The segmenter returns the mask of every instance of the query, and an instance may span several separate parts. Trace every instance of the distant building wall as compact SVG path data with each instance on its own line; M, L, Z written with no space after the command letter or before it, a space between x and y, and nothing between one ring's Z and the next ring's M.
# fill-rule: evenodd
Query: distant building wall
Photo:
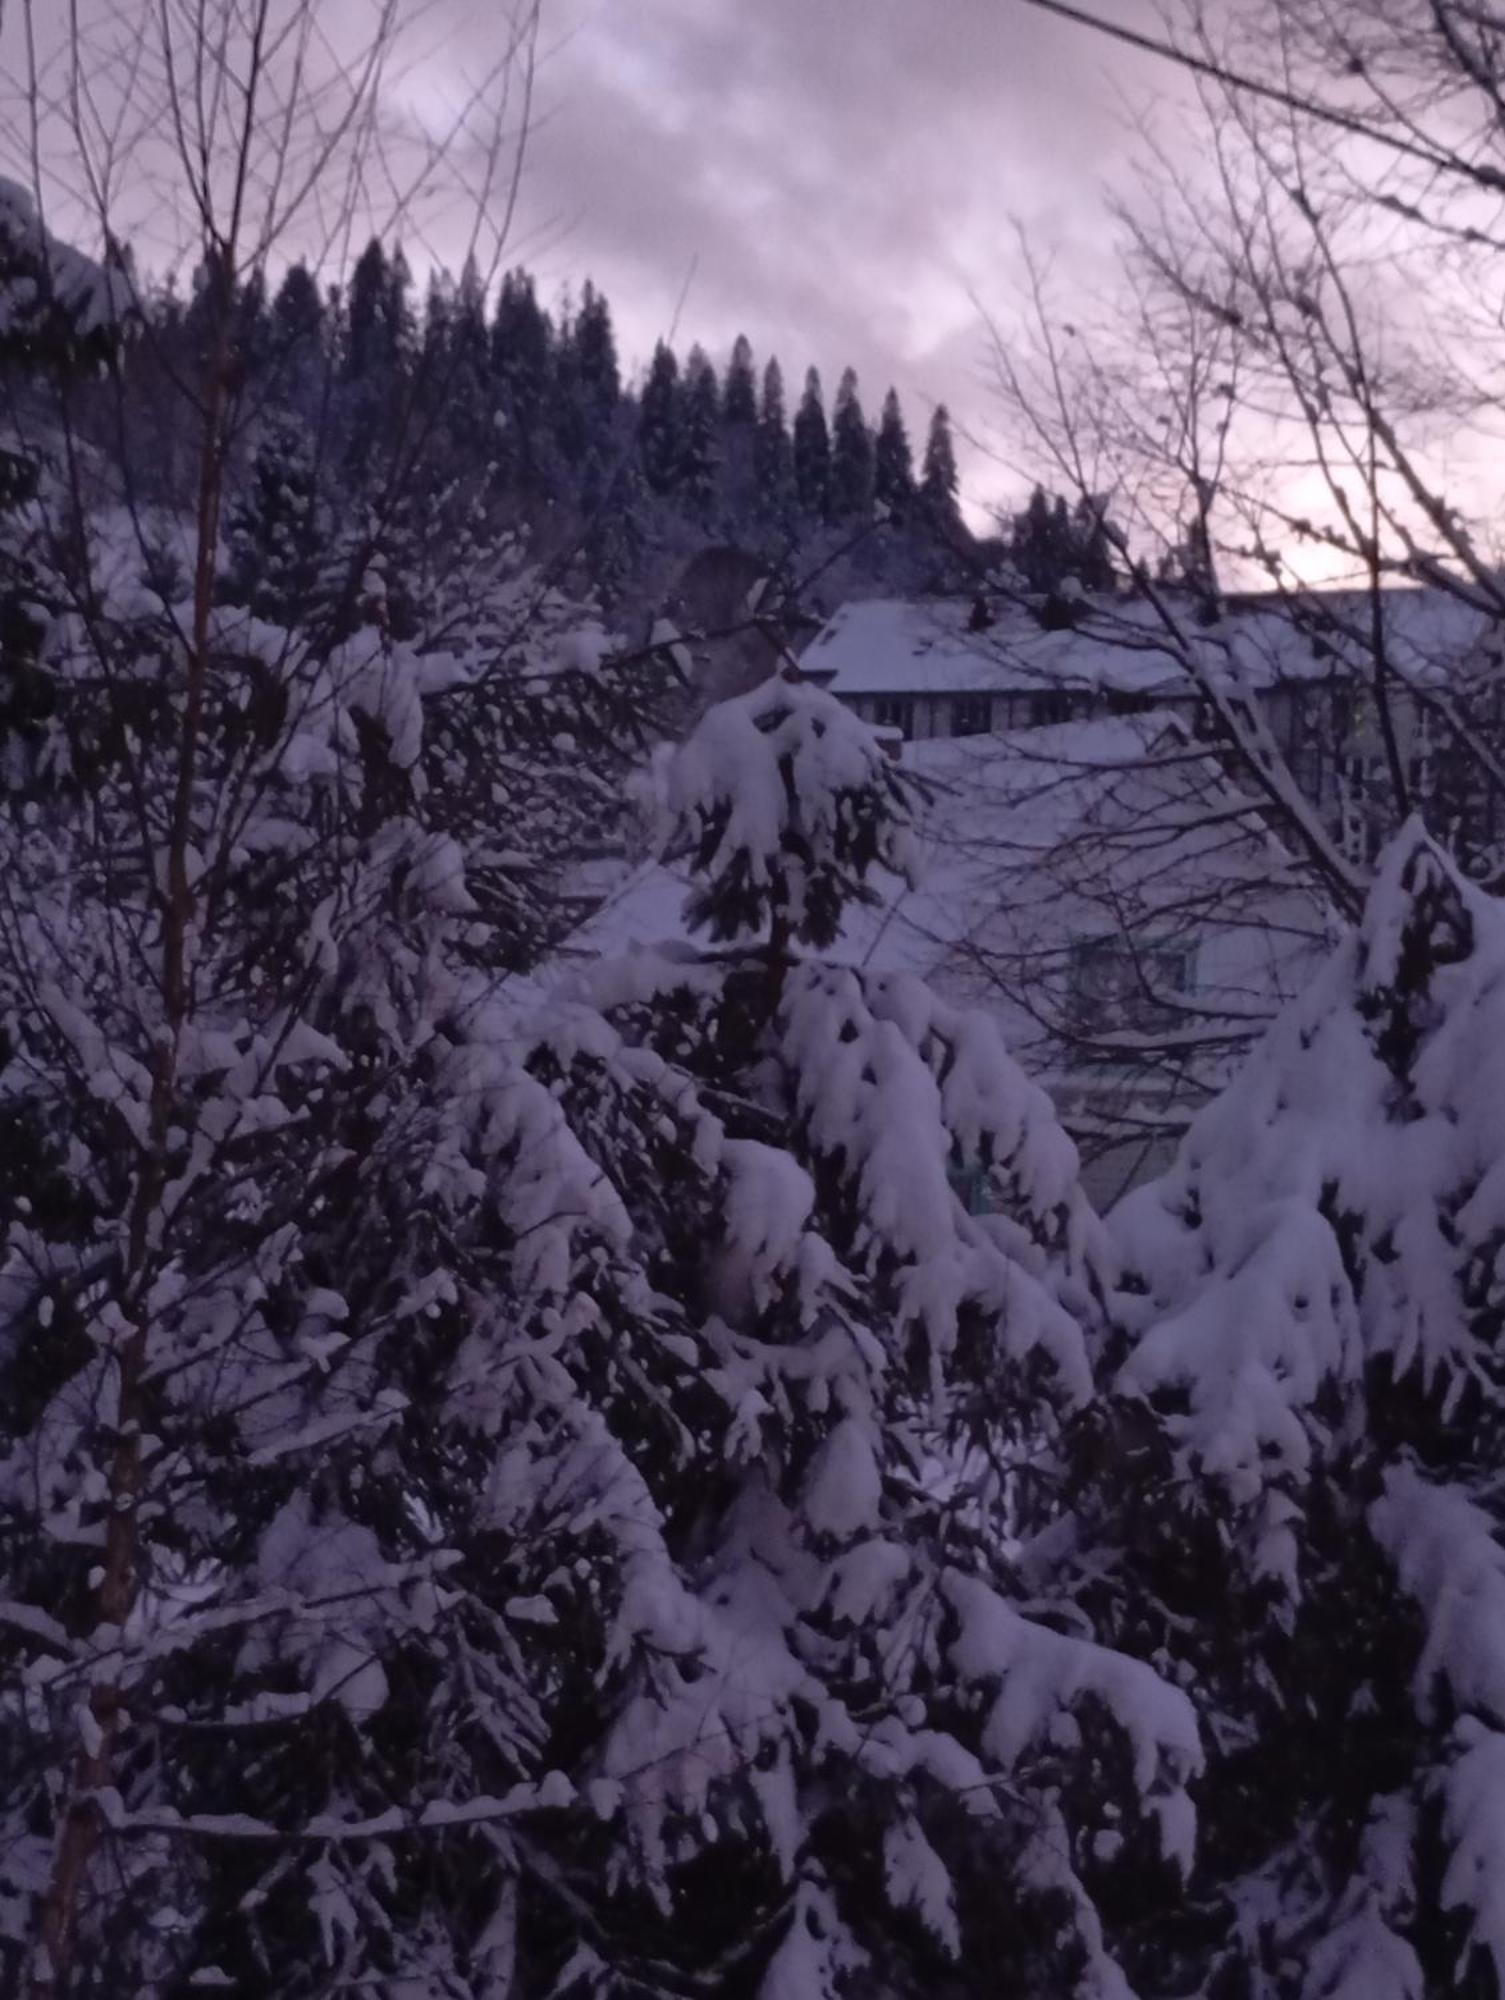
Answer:
M691 708L694 715L715 703L752 690L776 671L785 654L779 633L753 616L749 606L757 587L767 578L766 563L747 552L731 546L702 551L687 565L666 608L667 615L689 635L697 669Z

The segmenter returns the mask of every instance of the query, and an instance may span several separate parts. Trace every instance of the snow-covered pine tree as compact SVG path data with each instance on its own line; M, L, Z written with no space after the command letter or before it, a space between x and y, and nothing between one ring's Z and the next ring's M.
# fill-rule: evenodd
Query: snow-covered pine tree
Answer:
M772 357L764 370L755 443L755 469L758 516L766 523L781 526L787 522L794 506L794 485L792 447L788 425L782 372L777 357Z
M39 216L33 194L14 180L0 176L0 358L7 370L7 390L14 395L24 372L99 364L113 350L124 324L137 318L135 297L125 269L105 267L52 235Z
M316 420L329 389L332 373L332 358L327 349L328 332L324 307L317 285L306 265L300 261L288 267L272 299L270 310L269 355L267 373L270 392L278 403L310 422Z
M621 1438L651 1466L684 1444L667 1382L692 1410L705 1384L673 1349L620 1205L515 1027L519 938L565 868L573 820L560 792L594 787L592 821L620 778L637 666L533 580L478 642L472 606L447 637L399 633L389 597L429 617L431 596L376 568L356 579L361 621L338 635L270 624L219 600L219 526L238 433L235 304L267 250L339 228L339 183L352 204L382 127L368 87L389 52L291 71L241 9L211 6L143 50L152 90L197 83L209 102L168 203L201 219L207 272L184 349L197 481L178 588L165 564L146 577L128 508L90 519L81 485L41 488L44 628L37 641L58 697L0 801L0 1959L0 1989L40 2000L164 2000L215 1988L301 2000L350 1990L434 1999L530 1990L591 1932L569 1892L556 1839L602 1664L652 1581L653 1537ZM649 1158L675 1117L646 1070L601 1066L594 1142ZM302 218L285 170L310 144L328 169Z
M571 483L589 449L590 430L587 424L574 312L568 291L564 292L553 316L554 330L546 422L551 448L557 459L558 484L560 489Z
M896 390L890 387L885 396L874 449L874 497L893 517L902 518L912 505L914 496L914 477L911 448Z
M598 445L607 434L620 397L620 378L614 330L609 305L604 295L587 278L574 330L581 388L591 420L591 445Z
M675 491L696 519L707 520L715 502L722 463L720 388L713 364L702 348L696 346L688 357L684 376L679 456L673 482Z
M722 457L721 495L728 528L739 540L755 536L760 519L759 479L758 394L751 346L745 335L738 335L733 346L724 381L721 440Z
M1267 2000L1391 2000L1505 1993L1505 1565L1500 1468L1505 1432L1505 1198L1505 909L1464 884L1414 821L1385 855L1362 924L1189 1133L1171 1172L1121 1205L1114 1222L1133 1279L1113 1394L1081 1426L1078 1602L1100 1628L1180 1682L1200 1707L1209 1747L1201 1855L1187 1922L1146 1926L1128 1960L1143 1993L1249 1994ZM1042 1553L1059 1576L1060 1536Z
M1117 581L1114 535L1108 513L1108 496L1079 496L1073 510L1072 527L1076 552L1077 574L1084 590L1097 593L1111 592Z
M682 457L683 399L678 362L673 350L664 341L658 341L639 402L638 448L644 476L652 492L663 494L672 490Z
M1009 559L1031 591L1049 600L1059 599L1063 585L1072 582L1091 592L1110 592L1116 584L1114 537L1105 497L1081 498L1071 507L1062 495L1051 496L1036 484L1024 509L1015 515L1008 529Z
M396 442L410 420L416 336L410 297L411 275L399 245L388 256L380 240L372 238L353 269L347 294L342 379L336 401L342 479L351 486L378 486L389 474ZM208 340L198 345L195 372L200 377L210 363ZM217 317L211 306L205 320L211 340Z
M337 645L204 601L150 603L124 546L90 531L84 577L59 576L41 648L61 692L0 822L6 909L0 932L0 1702L0 1987L46 2000L228 1989L301 1999L358 1985L435 1995L507 1990L518 1870L505 1856L529 1814L557 1815L576 1701L572 1604L608 1540L636 1550L629 1492L599 1452L615 1390L581 1403L553 1347L578 1342L581 1379L605 1364L590 1324L621 1330L640 1309L650 1352L624 1333L622 1436L662 1438L653 1309L619 1240L620 1209L507 1025L506 980L556 934L562 873L610 819L649 661L613 666L600 630L516 572L416 645L394 641L379 612ZM624 1080L615 1131L669 1114ZM588 1298L628 1291L595 1319Z
M343 373L347 380L359 380L385 365L390 358L385 348L385 310L388 282L388 269L385 251L379 239L372 237L353 268L345 295Z
M49 524L34 506L45 467L44 435L50 398L66 383L118 356L126 332L139 330L139 311L124 271L106 268L50 235L28 191L0 177L0 411L6 420L7 444L0 448L0 795L19 796L33 771L57 697L53 674L42 657L51 593L42 554Z
M399 242L394 247L388 266L386 284L381 303L381 343L386 364L397 372L410 369L414 360L417 336L417 324L412 302L412 273Z
M830 495L830 438L824 409L819 371L813 366L807 370L804 388L794 421L792 439L794 492L800 508L809 516L824 519L828 510Z
M1070 556L1058 531L1049 498L1042 485L1036 483L1024 508L1014 516L1009 541L1010 561L1031 591L1042 595L1054 591L1064 579Z
M468 255L450 305L447 337L437 367L425 380L425 408L434 412L430 420L443 438L446 457L451 468L468 465L478 477L490 473L499 445L495 421L496 387L491 368L485 285L474 257Z
M1013 1978L1029 1991L1101 1991L1114 1979L1093 1897L1164 1852L1184 1861L1197 1738L1184 1700L1147 1669L1018 1602L1001 1549L1014 1465L1086 1391L1099 1253L1068 1143L987 1027L922 991L818 959L877 866L906 863L906 782L865 730L826 696L782 682L709 715L675 771L673 806L701 864L694 918L731 948L643 956L590 977L529 1028L514 996L556 931L566 869L617 799L640 673L532 579L500 579L492 596L369 569L350 592L360 618L312 633L217 603L201 562L191 600L152 601L124 550L89 525L41 643L65 694L0 824L0 1230L0 1936L6 1982L46 2000L236 1988L296 2000L361 1988L397 1995L819 1993L878 1976L900 1996ZM951 1175L989 1184L1003 1212L972 1216ZM220 477L221 408L208 397L205 478Z
M418 340L420 371L425 377L438 372L453 341L453 323L455 304L455 284L448 271L436 267L430 271L425 297L422 325Z
M872 513L875 480L874 443L862 411L855 370L848 368L843 372L836 397L832 426L830 473L830 507L834 519L867 519Z
M646 950L582 973L554 1040L558 1103L594 1150L598 1075L615 1065L671 1108L662 1146L644 1158L613 1133L598 1160L624 1205L669 1356L696 1373L701 1402L661 1368L666 1444L629 1451L643 1574L618 1616L571 1777L605 1823L597 1840L561 1821L554 1853L578 1911L579 1946L551 1990L571 1996L671 1995L706 1984L727 1995L798 1996L1121 1992L1093 1893L1125 1894L1188 1860L1192 1814L1183 1788L1201 1755L1189 1704L1143 1664L1095 1646L1072 1606L1063 1625L1017 1599L1003 1547L1018 1504L1016 1475L1088 1389L1099 1245L1068 1143L985 1019L948 1008L911 978L874 976L823 957L876 869L908 866L910 784L859 722L811 685L780 679L709 712L672 767L668 805L698 874L688 913L714 948ZM977 1216L956 1190L970 1175L990 1190L997 1213Z
M308 614L318 579L323 572L330 510L320 504L316 442L298 416L273 412L265 421L244 481L229 511L226 536L227 561L223 589L228 601L248 606L258 617L282 624Z
M739 334L734 342L725 378L723 413L727 426L752 426L757 420L757 390L751 346L745 334Z
M641 571L646 545L645 521L651 504L636 453L613 451L609 457L599 449L588 454L581 471L580 502L583 524L583 549L595 592L604 610L610 616L624 600Z
M506 272L498 295L491 330L491 364L500 424L501 461L506 479L516 486L535 493L545 487L548 462L547 432L552 372L553 329L548 316L538 302L533 278L523 269Z
M46 627L45 601L22 521L36 490L39 469L28 455L6 449L0 452L0 787L9 792L22 781L36 741L56 698L51 676L42 666L39 654Z
M264 272L254 267L238 288L233 334L234 373L239 382L265 381L274 358L274 339Z
M959 479L948 411L945 405L938 405L932 414L921 469L921 496L933 524L943 532L959 525L958 501Z

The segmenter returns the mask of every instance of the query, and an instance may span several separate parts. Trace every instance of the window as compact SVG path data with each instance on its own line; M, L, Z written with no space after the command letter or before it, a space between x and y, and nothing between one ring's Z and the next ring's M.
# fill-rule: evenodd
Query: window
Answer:
M1079 1034L1100 1035L1122 1029L1150 1032L1170 1026L1176 1018L1174 1001L1189 994L1192 981L1192 953L1187 947L1171 942L1138 940L1125 934L1077 941L1072 947L1068 971L1068 1009L1071 1026Z
M1031 696L1012 694L998 698L1001 714L1000 727L1005 731L1011 731L1028 725Z
M876 727L896 729L907 738L913 734L914 714L914 703L911 696L880 696L875 699L873 718Z
M951 706L951 730L953 735L959 737L990 733L992 726L992 702L989 694L954 696Z
M1070 695L1063 690L1053 689L1033 694L1029 699L1029 710L1028 719L1030 726L1039 727L1067 722L1071 719L1072 704Z
M1155 694L1146 691L1110 689L1107 696L1107 708L1110 715L1121 716L1150 712L1157 705Z

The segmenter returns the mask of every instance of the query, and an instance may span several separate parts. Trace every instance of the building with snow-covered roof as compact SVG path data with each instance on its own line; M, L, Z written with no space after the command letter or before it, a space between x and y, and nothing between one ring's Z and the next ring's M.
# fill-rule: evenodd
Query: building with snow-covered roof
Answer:
M1023 604L997 609L944 601L852 603L833 617L800 658L800 671L893 738L895 752L931 789L920 832L927 863L919 887L888 883L879 906L851 914L837 949L857 964L919 974L948 997L995 1013L1015 1054L1051 1092L1087 1157L1090 1188L1103 1202L1160 1165L1194 1113L1308 978L1333 939L1331 914L1308 863L1282 842L1285 821L1247 768L1204 730L1210 685L1256 702L1297 783L1336 821L1344 811L1344 768L1378 754L1367 694L1373 666L1370 601L1336 592L1300 608L1253 600L1234 606L1218 624L1169 633L1156 606L1130 600L1085 601L1053 629ZM1489 619L1441 593L1398 592L1381 607L1404 755L1415 770L1427 756L1428 701L1491 685L1501 666L1501 638ZM586 933L592 950L675 936L687 886L672 867L653 862L622 874Z
M1121 637L1110 645L1102 634L1066 627L1050 630L1023 608L994 613L976 602L934 599L914 601L880 600L847 604L833 616L801 655L801 670L875 726L898 728L907 739L918 740L1059 724L1096 712L1123 713L1154 706L1191 704L1195 693L1177 659L1156 637L1148 619L1121 619Z
M1297 785L1351 850L1367 853L1386 826L1361 808L1388 756L1374 696L1376 660L1381 658L1396 752L1412 795L1425 802L1429 788L1438 796L1434 821L1447 820L1459 848L1489 854L1505 840L1505 788L1491 772L1505 769L1505 629L1491 610L1442 589L1394 589L1375 601L1363 591L1233 599L1215 624L1201 623L1173 599L1081 598L1050 615L1025 602L879 600L843 606L801 654L802 670L869 722L916 743L1056 726L1065 722L1153 710L1177 715L1194 728L1205 715L1209 686L1243 698L1256 708Z

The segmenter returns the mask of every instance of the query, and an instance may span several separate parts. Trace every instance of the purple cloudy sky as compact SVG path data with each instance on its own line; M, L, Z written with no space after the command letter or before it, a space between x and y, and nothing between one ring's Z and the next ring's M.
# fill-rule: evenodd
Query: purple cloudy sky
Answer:
M761 361L776 351L792 392L812 361L832 393L841 366L856 365L870 416L892 381L919 433L935 400L948 401L962 425L987 423L982 337L971 291L1006 312L1013 270L1015 218L1062 255L1100 264L1106 235L1101 196L1133 146L1125 111L1156 83L1147 62L1012 0L551 0L517 254L539 273L545 296L590 274L612 299L625 364L641 365L679 310L678 344L699 340L719 358L743 329ZM971 454L963 467L972 504L1010 485L1007 475ZM1141 0L1101 0L1102 12L1121 20L1146 18Z
M546 301L590 275L612 300L624 366L637 371L676 319L680 351L698 339L720 361L739 330L751 338L759 364L777 352L792 402L809 363L821 368L829 402L842 366L855 365L870 417L890 382L899 389L918 445L934 402L947 401L962 429L985 430L990 416L979 300L1006 319L1017 282L1015 223L1087 284L1108 274L1104 189L1122 183L1135 145L1129 116L1170 82L1155 63L1014 0L543 0L542 56L523 195L506 258L534 269ZM394 98L435 131L468 96L495 57L502 20L497 0L441 0L410 10L424 53L390 85ZM136 199L117 220L150 262L180 262L171 222ZM974 515L990 497L1014 497L1019 481L961 441L965 499ZM1152 24L1157 0L1091 0L1104 17ZM375 0L333 0L333 20L362 37ZM22 126L6 138L0 120L0 170L27 174ZM85 18L122 34L119 0L79 0ZM66 12L39 16L43 61L59 56ZM442 226L407 249L458 260ZM13 23L6 22L12 66L20 61Z

